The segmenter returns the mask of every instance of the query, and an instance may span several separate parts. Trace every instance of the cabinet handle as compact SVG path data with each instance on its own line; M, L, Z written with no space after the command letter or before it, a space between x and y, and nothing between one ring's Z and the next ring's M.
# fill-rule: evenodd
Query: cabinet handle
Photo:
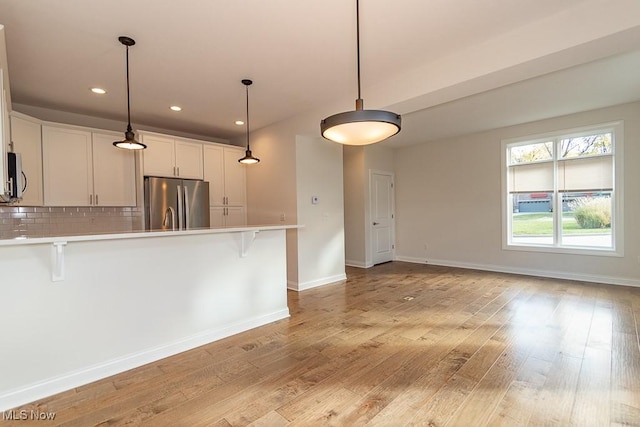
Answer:
M97 193L95 196L95 204L96 206L99 205L99 198L98 200L99 195Z
M177 176L176 172L176 168L174 165L173 170L173 175L176 176Z
M93 205L93 196L91 193L89 196L89 204L92 205Z
M178 165L177 170L177 175L179 178L180 174L180 170Z

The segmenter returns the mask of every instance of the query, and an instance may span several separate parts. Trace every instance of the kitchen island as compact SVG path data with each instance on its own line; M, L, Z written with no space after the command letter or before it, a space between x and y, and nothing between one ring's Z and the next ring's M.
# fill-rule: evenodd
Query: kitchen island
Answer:
M282 225L164 232L146 232L28 239L0 240L0 292L3 304L0 313L1 342L0 349L0 411L8 409L121 372L289 316L286 294L286 230L299 227Z

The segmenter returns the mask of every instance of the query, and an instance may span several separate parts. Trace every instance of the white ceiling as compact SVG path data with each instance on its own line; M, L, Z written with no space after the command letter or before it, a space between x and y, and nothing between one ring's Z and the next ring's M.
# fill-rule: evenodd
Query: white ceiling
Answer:
M155 127L230 140L245 132L233 122L245 116L243 77L255 80L250 90L252 130L311 111L331 113L352 109L356 94L355 61L355 0L181 0L0 0L0 21L5 27L13 103L126 121L125 50L116 37L127 34L138 42L130 49L132 121L135 127ZM399 146L640 99L639 83L640 13L636 0L608 2L601 0L403 0L361 0L362 94L367 108L394 108L403 115L403 131L387 143ZM567 21L598 17L599 22L585 24L589 32ZM107 89L107 95L97 97L88 90L95 85ZM184 108L179 114L168 110L174 103ZM600 13L614 3L616 10ZM557 22L568 22L566 29Z

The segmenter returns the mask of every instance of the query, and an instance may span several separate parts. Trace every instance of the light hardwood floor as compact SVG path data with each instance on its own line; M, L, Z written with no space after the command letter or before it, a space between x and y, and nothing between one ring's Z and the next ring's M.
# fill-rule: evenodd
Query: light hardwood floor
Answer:
M135 425L164 426L268 426L375 425L460 426L573 425L577 426L640 425L640 355L638 333L640 314L640 289L394 262L366 270L347 268L348 282L288 295L292 317L29 405L20 409L56 412L56 422L0 422L4 426L38 425L90 426Z

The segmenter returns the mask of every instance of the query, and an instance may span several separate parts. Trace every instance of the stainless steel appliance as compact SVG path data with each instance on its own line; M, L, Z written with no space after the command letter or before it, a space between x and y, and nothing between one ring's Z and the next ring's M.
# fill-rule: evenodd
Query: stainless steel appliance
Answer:
M185 230L199 228L206 228L210 227L209 206L209 183L198 180L144 177L145 203L145 229L154 231L167 230Z

